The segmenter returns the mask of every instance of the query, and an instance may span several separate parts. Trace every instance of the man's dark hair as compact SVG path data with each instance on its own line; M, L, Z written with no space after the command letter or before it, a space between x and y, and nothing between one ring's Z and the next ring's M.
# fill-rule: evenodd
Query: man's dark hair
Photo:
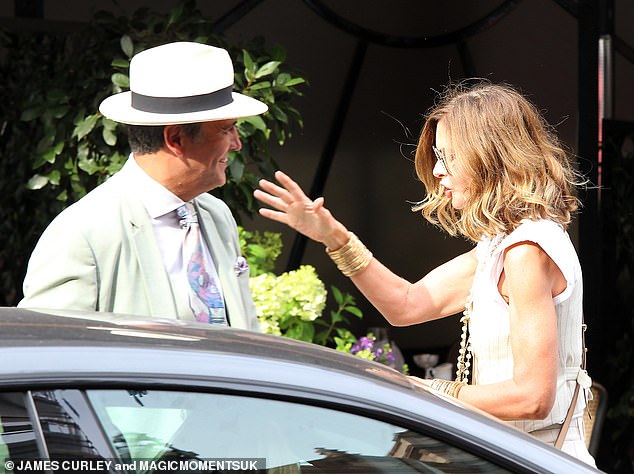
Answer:
M154 126L150 125L128 125L128 140L130 148L133 153L143 154L154 153L162 149L164 145L163 131L165 126L161 125ZM201 123L189 123L180 125L185 135L191 138L196 138L200 130Z

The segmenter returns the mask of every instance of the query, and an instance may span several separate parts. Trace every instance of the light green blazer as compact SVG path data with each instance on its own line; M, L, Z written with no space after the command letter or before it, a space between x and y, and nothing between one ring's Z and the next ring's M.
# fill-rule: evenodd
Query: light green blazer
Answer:
M31 256L24 282L24 299L17 305L26 308L91 310L187 320L195 320L187 302L176 298L162 259L150 219L133 185L123 173L118 173L83 198L67 208L55 218L43 233ZM241 255L235 220L224 202L208 194L203 194L194 199L203 235L216 265L231 326L259 331L255 308L249 288L249 270L240 272L236 266Z

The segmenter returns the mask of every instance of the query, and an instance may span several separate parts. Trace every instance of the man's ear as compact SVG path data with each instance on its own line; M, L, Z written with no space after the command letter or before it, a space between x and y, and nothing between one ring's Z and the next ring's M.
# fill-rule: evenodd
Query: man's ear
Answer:
M184 143L182 142L185 137L182 128L178 125L165 125L163 130L163 134L165 146L170 152L177 156L181 156Z

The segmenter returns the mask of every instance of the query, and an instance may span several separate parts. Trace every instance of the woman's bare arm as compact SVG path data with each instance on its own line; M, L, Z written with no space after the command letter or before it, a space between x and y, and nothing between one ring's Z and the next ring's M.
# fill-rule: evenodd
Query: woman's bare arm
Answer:
M508 249L505 254L503 295L508 296L510 320L510 333L514 367L512 380L488 385L471 385L463 387L458 395L460 399L503 419L509 420L526 419L542 419L548 415L555 401L558 351L557 334L557 324L553 298L565 288L565 280L560 270L542 249L536 244L525 242Z
M375 258L371 260L368 266L352 277L352 281L364 295L391 324L398 326L407 326L447 316L462 311L470 288L477 261L473 250L458 256L433 270L416 283L412 283L396 275ZM260 181L260 189L253 192L256 198L272 208L260 208L260 214L265 217L286 224L311 239L322 243L331 250L335 250L346 244L349 238L348 229L331 214L324 206L324 199L310 200L299 186L290 177L278 171L275 176L280 185L264 180Z

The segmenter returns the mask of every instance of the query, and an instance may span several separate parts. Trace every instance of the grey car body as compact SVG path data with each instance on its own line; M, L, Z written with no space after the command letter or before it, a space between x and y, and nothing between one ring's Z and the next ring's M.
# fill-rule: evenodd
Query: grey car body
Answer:
M86 456L74 452L70 435L55 444L39 407L55 402L58 410L71 399L79 400L71 411L82 411L85 403L87 416L65 415L74 419L72 431L95 432L89 436L93 457L116 458L118 454L112 438L108 439L108 428L97 428L101 419L94 405L101 394L125 390L136 399L149 391L160 393L192 393L284 404L291 407L302 407L310 417L313 409L360 420L398 428L401 450L396 446L383 456L347 452L336 444L316 446L314 459L296 461L294 470L277 472L488 472L582 473L598 471L494 419L421 389L407 377L383 365L315 345L253 332L168 320L148 320L124 315L0 308L0 387L7 400L19 397L32 428L19 431L37 447L37 451L22 451L22 457ZM269 421L280 422L278 408L270 409L276 420L267 420L265 407L254 416L260 421L249 424L248 436L255 436L260 428L266 434ZM11 434L6 426L2 435L5 445L5 459L12 459ZM291 410L275 436L280 436L301 420L292 419ZM319 432L319 415L309 422ZM249 453L249 442L245 442L243 453ZM486 464L472 471L469 465ZM461 455L467 460L463 466L458 459ZM0 401L0 420L5 415ZM216 428L207 424L211 433L217 433ZM454 452L464 453L452 459Z

